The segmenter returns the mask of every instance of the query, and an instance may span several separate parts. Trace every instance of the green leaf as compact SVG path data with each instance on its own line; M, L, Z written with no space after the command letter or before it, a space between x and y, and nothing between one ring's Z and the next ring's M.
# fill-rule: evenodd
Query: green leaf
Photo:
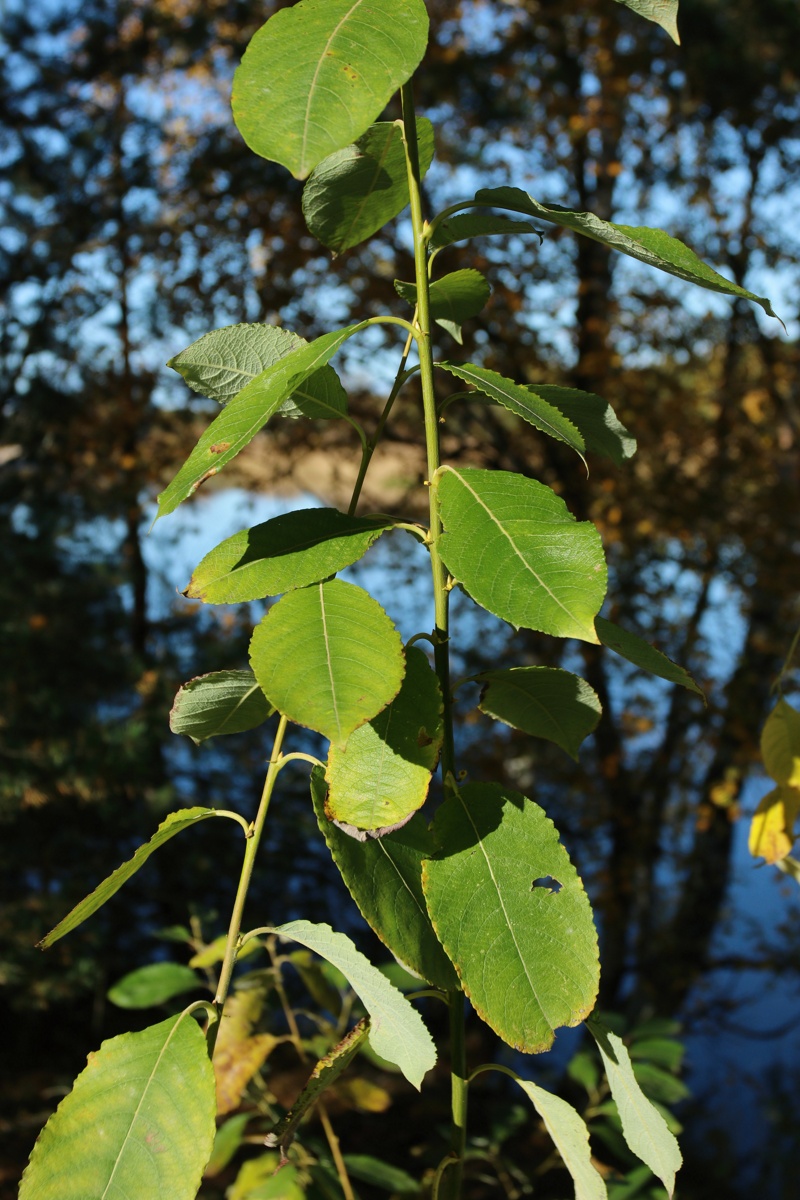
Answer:
M158 518L171 513L208 478L216 474L243 449L292 394L317 370L327 362L353 333L365 326L363 322L325 335L290 352L253 379L231 400L202 436L187 460L169 485L159 496Z
M205 1172L205 1177L212 1177L220 1173L226 1167L240 1147L242 1143L246 1126L253 1114L246 1112L235 1115L219 1126L215 1137L213 1151Z
M309 344L303 338L282 328L261 324L239 324L209 332L166 364L179 372L192 389L224 405L234 398L248 383L293 351ZM328 365L313 373L277 410L283 415L294 417L303 415L313 420L341 416L347 412L347 396L335 371Z
M497 215L484 215L472 213L465 213L448 218L436 227L429 244L432 251L437 251L457 242L482 236L497 235L539 234L539 230L528 221L520 221Z
M380 122L373 125L354 143L325 158L313 171L304 189L302 207L309 230L324 245L337 254L365 240L400 213L410 201L402 129L396 122ZM434 155L433 126L425 117L416 121L421 177L427 173Z
M604 618L596 617L595 626L599 641L605 646L641 669L694 692L705 699L704 692L687 671L676 664L665 655L647 642Z
M131 1009L147 1008L164 1003L176 996L202 987L202 980L187 966L170 962L161 962L148 965L128 973L109 989L107 996L110 1001L119 1007Z
M398 633L380 605L360 587L337 580L286 594L266 615L254 631L250 648L251 663L259 684L270 702L292 721L318 731L338 746L344 746L353 731L379 713L399 692L405 669L403 647Z
M162 1197L171 1200L195 1200L203 1170L211 1154L215 1132L215 1084L204 1036L194 1020L181 1014L137 1033L128 1033L103 1042L47 1124L35 1146L19 1192L19 1200L86 1200L97 1197L120 1200L124 1197Z
M389 705L369 722L356 729L342 749L332 745L329 752L326 777L329 788L326 810L328 818L365 830L381 830L405 820L424 803L443 739L443 702L437 678L422 650L412 646L406 652L406 672L399 692Z
M349 891L367 922L396 958L417 975L447 992L459 986L456 974L433 930L422 890L422 861L435 853L436 845L423 817L417 814L399 830L378 839L357 840L338 829L324 814L327 789L322 770L316 767L311 773L311 792L318 823L335 862Z
M599 534L590 522L576 522L563 501L546 486L513 473L444 466L435 473L434 482L445 532L439 543L442 557L450 573L482 607L512 624L563 637L574 637L597 644L593 619L605 597L607 574Z
M619 467L636 452L636 441L618 419L610 404L597 395L582 390L554 385L536 384L529 389L557 409L578 429L588 451L606 455Z
M596 727L602 712L600 701L593 689L585 680L565 670L546 667L525 667L484 672L479 677L486 685L482 691L479 706L483 712L532 736L542 737L556 743L576 760L581 743Z
M491 295L491 287L483 275L475 269L463 269L449 274L433 282L430 286L430 313L433 320L453 336L458 343L462 343L461 327L464 322L480 313ZM398 294L414 308L417 303L417 284L395 280L395 288Z
M492 400L518 416L541 431L568 445L577 452L582 459L586 445L580 432L567 417L532 388L517 384L496 372L468 364L454 364L447 361L436 364L451 374L473 385Z
M678 4L679 0L618 0L638 14L660 25L669 35L676 44L681 44L677 26Z
M713 291L750 300L760 305L769 316L776 317L768 299L759 297L727 279L708 266L685 244L661 230L644 227L634 227L607 222L588 212L576 212L560 206L542 204L520 189L508 187L480 190L474 198L480 203L530 215L570 229L600 243L681 279Z
M776 783L800 788L800 713L781 698L768 717L762 733L760 745L765 768Z
M685 1052L683 1044L673 1038L647 1038L640 1040L633 1041L629 1049L631 1059L638 1062L644 1061L653 1063L673 1073L677 1073L681 1067Z
M332 930L328 925L299 920L271 929L273 933L306 946L341 970L369 1013L370 1019L369 1040L376 1053L397 1065L412 1085L418 1089L426 1072L436 1064L436 1050L427 1028L416 1010L355 947L349 938Z
M574 1179L576 1200L606 1200L607 1190L603 1179L592 1163L588 1129L583 1120L573 1107L565 1101L533 1083L518 1077L516 1081L529 1098L542 1119L549 1135L559 1151L564 1165Z
M286 166L296 178L303 179L327 156L357 140L378 117L394 93L409 79L422 59L427 44L428 18L423 0L303 0L274 14L253 37L234 76L232 103L235 122L248 146L258 155Z
M123 886L144 864L154 851L184 829L202 820L223 815L212 809L197 807L173 812L160 824L156 832L149 841L138 848L132 858L121 865L90 894L74 907L62 921L38 943L39 948L46 949L78 926L95 912Z
M595 1020L589 1020L587 1025L598 1044L613 1097L617 1105L625 1139L630 1148L662 1182L671 1197L674 1191L675 1175L681 1164L682 1158L676 1139L669 1131L663 1118L643 1093L634 1073L628 1052L622 1040Z
M273 711L266 701L251 670L215 672L190 680L181 687L176 695L170 715L170 728L173 733L187 735L197 744L210 737L246 731L257 727L267 720Z
M306 1192L299 1176L298 1168L291 1164L281 1165L280 1156L276 1153L268 1153L244 1161L233 1184L225 1192L226 1200L305 1200Z
M599 981L597 942L591 908L582 883L559 839L558 832L541 808L518 793L496 784L469 784L443 802L436 814L432 833L443 850L423 864L423 888L436 933L458 971L464 989L478 1013L508 1044L525 1053L538 1053L551 1047L557 1027L578 1025L593 1008Z
M371 1156L370 1155L344 1155L344 1162L351 1177L394 1194L402 1196L418 1196L421 1191L421 1183L401 1169Z
M195 570L185 595L211 604L243 602L278 595L322 581L358 560L392 523L390 519L348 516L334 509L308 509L291 512L235 534L210 551Z

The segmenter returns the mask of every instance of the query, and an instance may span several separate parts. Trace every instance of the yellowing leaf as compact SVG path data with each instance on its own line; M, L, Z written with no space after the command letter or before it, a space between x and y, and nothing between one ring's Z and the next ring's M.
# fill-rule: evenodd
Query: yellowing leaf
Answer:
M800 713L785 701L781 699L767 719L761 738L761 750L765 767L770 776L779 784L787 784L794 788L800 788Z
M366 1079L359 1077L344 1079L336 1084L335 1093L339 1099L361 1112L382 1113L390 1107L392 1102L390 1094L383 1088Z
M770 864L777 863L789 854L794 840L794 824L800 811L800 789L784 784L775 788L762 799L754 815L751 825L749 839L749 850L754 857L762 857Z
M255 988L235 993L226 1003L221 1022L213 1059L213 1066L216 1079L217 1107L220 1115L233 1111L238 1107L246 1086L280 1040L269 1033L251 1036L251 1031L260 1017L264 1002L264 991Z

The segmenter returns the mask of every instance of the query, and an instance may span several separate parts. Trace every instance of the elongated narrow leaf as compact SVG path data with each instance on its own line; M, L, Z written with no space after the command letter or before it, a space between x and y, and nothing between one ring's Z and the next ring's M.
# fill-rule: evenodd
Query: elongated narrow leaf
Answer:
M125 1034L104 1042L99 1051L89 1057L88 1064L45 1127L33 1151L19 1191L20 1200L120 1200L124 1197L194 1200L215 1139L215 1100L214 1079L203 1033L191 1017L178 1016L139 1032Z
M780 783L761 800L754 814L751 824L748 843L750 853L755 857L763 857L768 864L775 865L788 857L795 840L795 825L800 814L800 787Z
M510 472L442 467L433 477L445 532L440 545L442 557L451 575L487 610L512 624L563 637L574 637L594 643L598 641L593 620L604 600L607 576L601 542L595 526L588 522L577 523L562 500L544 485Z
M176 695L170 715L170 728L173 733L187 735L197 744L210 737L241 732L256 728L267 720L273 710L266 700L252 672L231 670L211 673L189 681L181 687Z
M389 1192L393 1195L418 1197L420 1193L420 1182L398 1167L368 1155L344 1155L344 1161L350 1177Z
M423 817L418 814L399 830L378 839L357 840L338 829L325 815L327 788L322 770L316 767L311 774L311 794L319 826L344 881L364 918L396 958L417 975L447 992L459 986L456 974L433 930L422 890L422 861L435 853L436 845Z
M428 38L428 18L423 0L304 0L273 15L252 39L234 78L232 102L235 122L249 147L258 155L286 166L300 180L327 156L357 140L377 118L395 91L410 78L423 56Z
M107 996L110 1001L119 1007L132 1009L145 1008L164 1003L176 996L202 987L202 980L193 970L181 964L169 962L147 964L127 974L109 989Z
M555 828L541 808L518 793L495 784L469 784L439 807L432 832L442 850L423 865L424 893L435 930L459 974L464 989L479 1014L508 1044L526 1053L538 1053L551 1047L557 1027L578 1025L593 1008L599 981L597 939L588 898Z
M291 512L235 534L210 551L195 570L185 595L211 604L243 602L277 595L321 581L357 561L392 523L386 518L350 517L334 509L310 509Z
M305 381L331 358L345 341L364 324L350 326L325 335L292 351L257 376L231 400L202 436L189 457L170 484L159 496L158 518L170 513L206 479L216 474L250 442L255 435Z
M704 692L685 669L680 667L649 643L604 618L596 617L595 626L599 640L602 644L641 669L696 693L705 699Z
M611 1091L619 1113L624 1137L629 1147L663 1183L671 1197L674 1191L675 1175L683 1161L677 1141L669 1130L663 1117L643 1093L633 1070L627 1048L620 1038L593 1019L586 1023L599 1047Z
M462 343L461 328L464 322L480 313L491 294L491 287L483 275L474 269L464 269L449 274L433 282L430 286L430 310L432 319L453 336L458 343ZM417 284L395 280L395 288L400 296L413 306L417 303Z
M618 466L635 453L637 443L618 419L609 403L597 395L582 390L555 385L537 384L531 386L530 390L560 411L578 430L584 440L587 451L606 455Z
M156 832L148 842L138 848L132 858L121 865L92 892L70 911L62 921L38 943L40 948L46 949L78 926L95 912L123 886L144 864L154 851L184 829L206 819L224 815L213 809L196 807L186 809L170 814L159 826Z
M768 716L761 737L760 746L765 768L770 776L778 783L800 788L800 713L782 698Z
M422 806L426 798L432 773L436 766L443 737L443 703L438 681L423 651L413 646L406 651L406 671L399 693L382 712L353 732L342 750L332 745L329 753L326 776L329 788L326 810L328 817L363 830L377 830L398 824Z
M338 746L344 746L353 731L376 715L394 698L401 686L405 668L401 638L380 605L360 587L337 580L286 594L266 615L253 634L250 650L251 664L260 685L271 704L291 720L318 731Z
M556 407L530 387L518 384L496 372L470 364L456 364L442 361L439 366L450 374L471 384L491 399L541 431L568 445L577 452L582 459L586 444L578 428Z
M302 205L308 228L315 237L335 253L340 253L368 238L401 212L409 202L407 168L401 127L396 122L378 122L354 143L324 159L313 171L304 189ZM433 127L425 117L416 120L421 176L425 175L433 159L434 147Z
M677 26L678 4L679 0L617 0L641 16L654 22L662 27L669 35L676 44L681 44Z
M423 1021L411 1004L355 947L349 938L332 930L330 926L299 920L270 930L281 937L298 942L327 960L342 972L366 1008L370 1018L369 1040L375 1052L398 1066L407 1079L418 1089L426 1072L436 1064L435 1046Z
M484 672L479 678L485 682L479 704L482 711L532 736L543 737L557 744L576 760L581 743L596 727L602 712L600 701L593 688L583 679L563 669L544 667L524 667Z
M573 1178L576 1200L606 1200L607 1192L605 1182L592 1163L588 1129L585 1123L576 1110L564 1100L529 1081L517 1077L517 1082L533 1104L558 1150L565 1166Z
M494 214L486 214L464 213L448 218L437 227L430 240L430 248L434 251L440 250L452 244L460 241L488 235L503 235L510 236L522 234L538 234L539 230L529 221L520 221Z
M565 227L681 279L713 291L750 300L760 305L769 316L776 317L768 299L757 296L719 274L706 264L685 244L661 230L644 227L634 227L607 222L588 212L577 212L555 205L541 204L519 188L502 187L478 191L474 199L484 204L526 214Z

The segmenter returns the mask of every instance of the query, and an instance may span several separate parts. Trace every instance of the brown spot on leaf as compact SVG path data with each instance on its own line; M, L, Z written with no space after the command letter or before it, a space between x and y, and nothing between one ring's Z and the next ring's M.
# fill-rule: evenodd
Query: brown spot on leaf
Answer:
M210 446L210 452L214 454L220 454L230 449L231 443L226 441L216 443Z

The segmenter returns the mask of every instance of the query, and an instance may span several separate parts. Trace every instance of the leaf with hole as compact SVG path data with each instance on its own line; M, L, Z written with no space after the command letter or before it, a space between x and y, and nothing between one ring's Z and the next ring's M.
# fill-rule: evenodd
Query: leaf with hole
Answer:
M463 269L449 274L431 283L429 291L431 318L461 345L462 341L461 328L464 322L480 314L491 294L491 287L483 275L474 269ZM417 304L417 284L395 280L395 288L399 296L413 307Z
M215 1132L215 1102L214 1079L203 1032L192 1018L181 1015L136 1033L128 1033L103 1042L41 1133L22 1180L18 1200L86 1200L90 1197L167 1197L171 1200L194 1200L213 1147Z
M660 651L644 640L604 618L596 617L595 628L600 642L605 646L639 668L666 680L680 685L705 699L704 692L687 671L676 664Z
M413 646L406 651L406 672L399 692L388 706L374 718L354 731L343 748L332 745L329 752L326 775L329 790L325 810L330 819L364 830L379 830L403 822L424 803L438 758L443 736L443 702L436 674L432 670L423 651Z
M481 711L532 736L543 737L557 744L576 760L581 743L596 727L602 712L600 701L594 690L585 680L563 669L546 667L523 667L483 672L478 678L485 684L478 704Z
M548 1050L559 1027L578 1025L593 1008L599 983L597 939L591 908L581 881L559 839L558 832L540 807L516 792L496 784L469 784L447 798L437 811L432 830L441 850L423 865L423 888L433 925L476 1011L508 1044L527 1054Z
M433 477L445 532L440 541L441 555L450 573L483 608L516 626L597 643L594 618L602 604L606 589L606 567L599 535L591 522L576 522L563 501L544 485L513 473L444 466Z
M680 44L680 39L677 24L678 6L679 0L617 0L641 16L658 24L665 30L676 44Z
M423 817L417 814L399 830L378 839L366 838L362 841L350 837L330 821L325 813L327 790L322 770L316 767L311 774L311 792L318 823L335 862L349 891L367 922L396 958L417 975L447 992L458 987L458 978L433 929L422 890L422 861L435 853L437 847Z
M585 1123L576 1110L564 1100L531 1082L517 1076L516 1081L534 1105L574 1182L576 1200L606 1200L607 1192L605 1182L593 1164L589 1140L589 1133Z
M378 117L394 93L408 80L420 62L428 41L428 17L423 0L301 0L295 6L277 11L253 37L234 76L232 101L234 120L248 146L258 155L286 166L297 179L304 179L319 162L358 139Z
M324 245L337 254L365 240L400 213L410 203L402 127L395 122L378 122L370 127L357 141L324 159L313 171L304 188L302 206L308 229ZM420 118L416 121L421 177L425 175L433 159L434 149L433 125L426 118Z
M223 734L232 734L250 730L263 724L274 711L267 702L252 672L245 670L237 671L231 670L211 673L191 680L184 684L177 693L169 716L170 730L176 734L185 734L197 744L206 739Z
M432 251L438 251L460 241L483 236L498 235L540 234L539 230L529 221L520 221L494 214L463 213L448 218L436 227L429 244Z
M118 1007L133 1009L146 1008L164 1003L174 997L202 988L202 982L196 973L187 966L170 962L161 962L146 965L129 973L115 983L107 993L107 998Z
M343 748L353 731L383 710L400 690L406 666L400 636L380 605L360 587L337 580L288 593L267 614L253 632L250 649L251 663L256 677L269 702L292 721L318 731L336 745Z
M213 604L229 604L278 595L322 581L360 559L370 547L393 524L389 518L352 517L333 509L304 509L291 512L235 534L210 551L194 571L185 596Z

